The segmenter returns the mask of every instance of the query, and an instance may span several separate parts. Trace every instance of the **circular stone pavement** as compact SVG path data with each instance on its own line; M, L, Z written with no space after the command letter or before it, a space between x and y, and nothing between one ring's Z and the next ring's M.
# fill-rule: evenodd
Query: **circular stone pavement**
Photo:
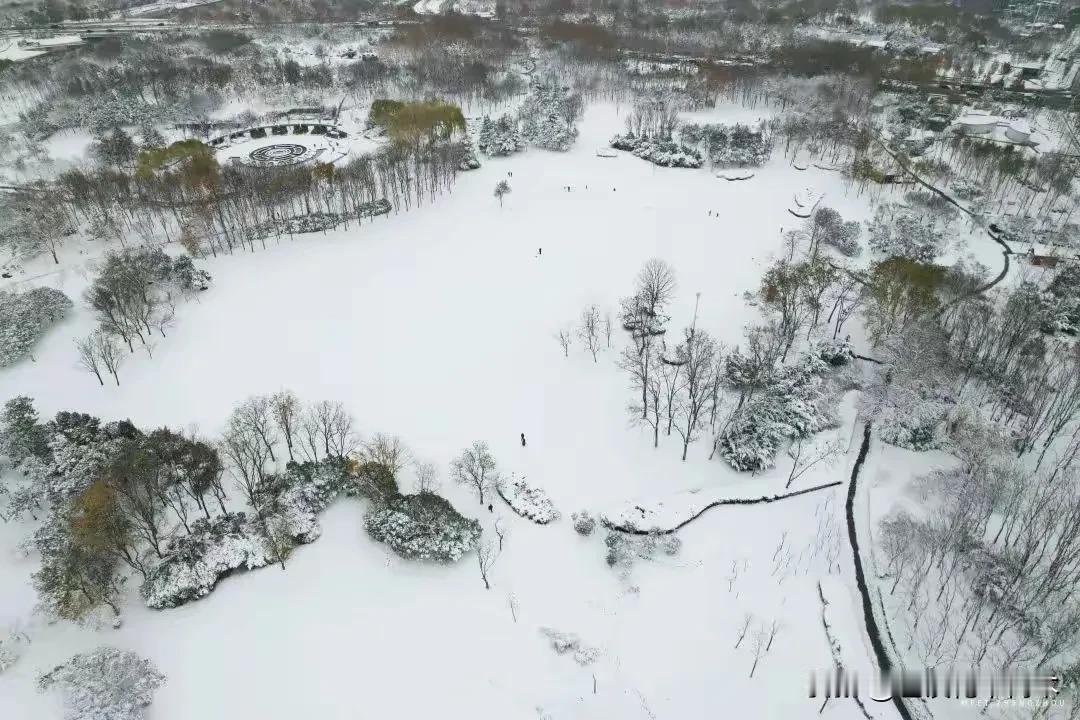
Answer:
M262 146L249 152L250 159L258 163L285 163L298 161L308 153L308 148L299 144L285 143Z

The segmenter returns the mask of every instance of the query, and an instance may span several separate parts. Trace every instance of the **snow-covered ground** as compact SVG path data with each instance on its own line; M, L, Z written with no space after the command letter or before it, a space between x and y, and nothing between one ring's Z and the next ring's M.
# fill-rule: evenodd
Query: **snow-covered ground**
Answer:
M700 292L698 324L733 346L754 312L744 302L796 219L787 211L792 198L809 187L848 219L868 220L871 197L848 189L839 172L795 169L778 153L748 181L728 182L704 170L662 169L624 153L609 159L595 154L624 123L615 106L588 107L577 143L568 154L530 150L461 175L453 191L430 204L352 229L281 240L265 250L206 260L215 286L178 309L178 324L150 358L133 355L120 370L120 387L102 386L76 367L72 338L88 333L94 319L80 303L36 348L36 358L0 372L0 397L32 394L43 417L70 408L148 426L197 427L214 436L237 400L289 387L302 398L342 400L366 433L395 432L420 457L442 467L473 440L487 440L502 472L528 475L565 517L541 527L501 506L491 514L467 491L444 480L443 491L456 507L491 528L498 514L509 533L486 591L471 555L450 568L400 560L365 535L359 501L340 501L323 516L323 537L293 554L286 570L269 568L227 579L205 599L174 610L150 611L131 595L121 630L93 630L29 619L35 598L27 580L36 563L14 552L28 526L0 523L0 626L22 621L34 640L17 666L0 675L0 717L23 720L59 717L53 700L35 692L33 676L72 654L103 643L138 651L168 675L148 715L154 720L228 717L317 718L817 718L820 702L806 698L807 672L832 667L817 586L829 601L828 620L848 667L872 668L844 534L842 485L773 504L715 508L679 531L683 551L619 570L606 567L602 528L586 539L572 531L569 515L578 509L597 514L635 498L661 498L696 489L709 493L770 494L785 482L791 460L755 478L737 475L696 443L683 464L678 440L663 438L655 450L646 431L627 426L628 382L614 365L621 334L594 360L578 346L565 358L553 334L573 326L587 303L613 313L644 261L659 256L675 266L679 287L672 327L689 324ZM73 248L62 251L60 269L43 262L0 284L2 290L33 275L79 299L96 247L81 255ZM601 654L587 667L554 652L541 627L574 634ZM841 462L803 475L798 488L845 479L854 449ZM751 679L752 635L775 624L778 635ZM853 702L830 702L830 718L862 717ZM501 207L491 190L503 178L513 187ZM748 613L748 636L734 648Z
M46 37L36 37L31 35L13 34L8 34L0 37L0 60L20 61L40 56L56 49L80 45L84 42L79 35L58 35Z

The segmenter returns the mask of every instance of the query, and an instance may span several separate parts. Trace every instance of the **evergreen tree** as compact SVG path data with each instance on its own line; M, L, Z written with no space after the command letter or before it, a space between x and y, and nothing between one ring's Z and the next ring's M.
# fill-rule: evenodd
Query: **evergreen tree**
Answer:
M38 415L29 396L17 396L6 402L0 418L0 452L8 457L16 465L31 456L46 460L50 456L47 441L48 434L45 427L38 422Z

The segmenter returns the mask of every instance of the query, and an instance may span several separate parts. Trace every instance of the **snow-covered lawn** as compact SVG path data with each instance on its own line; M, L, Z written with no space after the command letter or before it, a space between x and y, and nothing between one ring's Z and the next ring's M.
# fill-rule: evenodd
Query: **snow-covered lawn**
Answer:
M674 439L654 450L648 432L627 426L629 388L614 364L621 332L597 361L576 344L566 359L553 334L573 326L587 303L613 313L643 262L657 255L674 265L680 283L672 327L689 324L700 291L699 325L733 346L752 315L741 295L754 287L795 220L787 207L808 184L847 219L869 219L868 198L848 191L839 173L790 167L779 153L748 182L719 182L709 170L663 169L627 155L611 161L595 154L624 123L613 106L592 106L570 154L530 150L462 174L453 192L424 207L377 219L358 229L286 238L260 251L206 260L215 286L178 309L178 323L150 358L135 355L120 369L120 387L102 386L76 367L72 338L87 333L93 320L81 303L36 346L36 358L0 372L0 397L31 394L44 417L64 408L217 434L232 406L247 395L292 388L301 398L342 400L366 433L395 432L419 458L446 466L474 440L487 440L502 473L539 478L555 507L596 513L634 498L667 496L692 489L769 494L786 480L790 460L755 478L737 475L696 442L684 464ZM851 667L871 668L842 535L821 527L843 527L842 486L770 504L717 508L680 531L681 553L636 564L627 576L605 566L603 528L583 539L565 522L546 527L508 515L506 544L485 591L472 554L448 568L403 560L365 535L360 501L340 500L322 516L323 537L295 551L285 571L272 567L226 579L204 600L172 610L150 611L131 592L122 629L101 631L35 622L25 657L0 677L0 717L24 720L58 717L52 699L35 693L33 675L103 642L148 656L168 677L149 712L153 720L230 717L261 718L616 718L817 717L818 704L806 698L806 672L832 666L817 593L821 579L834 632ZM36 563L13 550L28 528L0 524L0 627L28 616L35 601L27 580ZM86 257L61 251L63 266L26 268L77 299L87 283ZM539 628L572 634L599 655L587 668L555 652ZM778 623L779 634L751 680L751 636L734 649L746 613L751 633ZM462 488L444 480L443 492L463 514L480 519L490 539L493 516ZM797 487L846 478L850 465L841 463ZM862 717L854 704L829 703L831 718ZM503 178L513 187L501 209L491 190Z

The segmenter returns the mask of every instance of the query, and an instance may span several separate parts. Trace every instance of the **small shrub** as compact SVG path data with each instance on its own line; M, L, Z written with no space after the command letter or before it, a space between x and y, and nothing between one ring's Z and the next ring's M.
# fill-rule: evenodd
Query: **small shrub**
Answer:
M590 536L596 528L596 519L590 515L587 511L580 511L572 514L573 527L575 531L584 536Z

